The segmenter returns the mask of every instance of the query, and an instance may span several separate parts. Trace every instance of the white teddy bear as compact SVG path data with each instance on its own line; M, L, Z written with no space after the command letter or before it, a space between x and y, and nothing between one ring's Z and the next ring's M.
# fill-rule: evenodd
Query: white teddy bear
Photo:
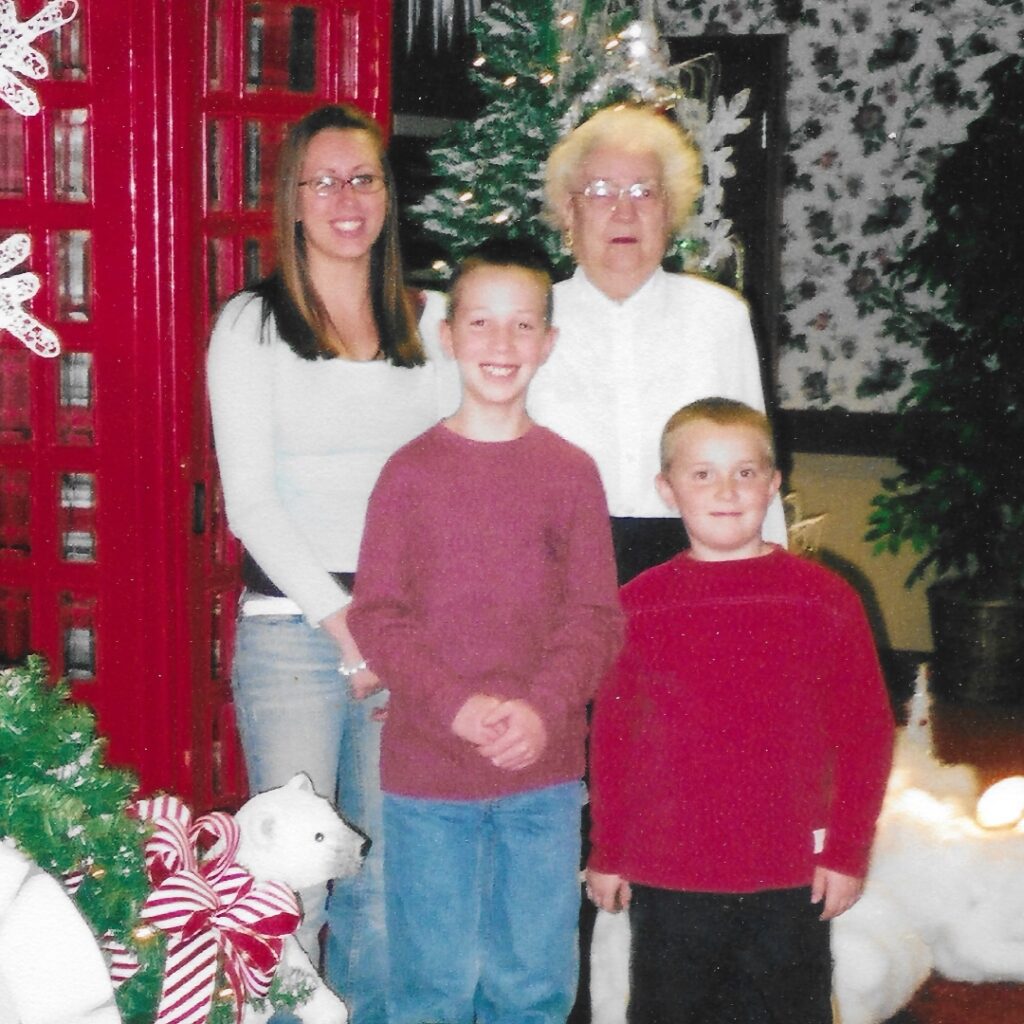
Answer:
M339 817L329 802L315 793L308 775L299 773L283 786L252 797L234 816L241 832L236 861L259 881L279 881L297 891L326 884L329 879L347 877L357 873L362 863L367 841ZM278 972L298 972L313 989L311 997L293 1012L306 1024L346 1024L348 1014L344 1003L326 987L295 936L287 936ZM261 1011L247 1004L242 1024L263 1024L274 1012L268 1007Z

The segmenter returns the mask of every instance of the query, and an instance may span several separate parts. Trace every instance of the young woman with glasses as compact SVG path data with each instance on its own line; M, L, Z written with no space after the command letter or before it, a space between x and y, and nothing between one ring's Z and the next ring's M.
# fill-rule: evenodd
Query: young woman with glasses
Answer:
M383 683L367 670L346 623L368 497L382 465L396 449L437 422L449 394L445 367L426 358L417 327L417 312L402 279L395 190L378 126L352 106L326 106L293 125L282 146L275 193L276 270L254 287L231 297L217 319L209 349L208 376L216 450L230 526L245 548L232 684L251 791L280 786L299 770L308 773L318 793L335 801L342 814L373 841L366 863L354 879L334 883L327 911L326 976L362 1024L383 1024L386 974L380 839L379 738L387 696ZM319 960L318 936L325 917L324 890L302 893L305 915L300 937L315 965ZM441 319L441 298L430 295L431 317Z

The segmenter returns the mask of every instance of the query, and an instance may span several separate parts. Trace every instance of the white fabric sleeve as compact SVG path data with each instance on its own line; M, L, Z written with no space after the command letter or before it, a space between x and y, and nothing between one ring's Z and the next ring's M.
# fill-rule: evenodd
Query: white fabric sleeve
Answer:
M311 625L317 625L323 618L345 606L351 598L321 563L280 500L275 483L273 432L274 386L274 351L280 341L261 342L262 301L249 292L231 299L220 313L213 330L207 361L208 386L215 444L229 526L268 577L291 599L296 602Z
M446 315L446 295L436 291L423 291L425 302L420 318L419 329L427 358L435 367L436 397L438 418L449 416L458 408L461 397L461 383L456 362L442 350L439 326Z

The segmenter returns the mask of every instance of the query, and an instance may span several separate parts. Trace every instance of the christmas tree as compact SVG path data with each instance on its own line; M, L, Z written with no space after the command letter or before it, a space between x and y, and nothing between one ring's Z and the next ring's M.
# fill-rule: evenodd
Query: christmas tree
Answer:
M469 73L486 102L481 114L474 122L460 122L430 153L437 187L408 212L447 256L434 269L441 278L462 255L496 233L532 240L545 250L559 275L571 273L572 262L557 230L542 219L543 164L558 139L599 109L617 102L640 102L668 110L694 138L704 155L706 186L698 212L677 241L669 265L714 275L734 251L730 240L731 223L721 216L722 182L733 173L724 139L748 126L739 115L747 100L742 93L728 103L713 95L687 95L685 65L671 66L658 34L650 3L623 0L581 0L557 4L549 0L522 0L516 4L496 2L471 25L478 51Z

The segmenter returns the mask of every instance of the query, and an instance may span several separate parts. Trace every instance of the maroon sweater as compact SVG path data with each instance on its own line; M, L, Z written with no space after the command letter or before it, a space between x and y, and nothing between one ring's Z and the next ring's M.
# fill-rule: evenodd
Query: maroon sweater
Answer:
M472 442L439 424L400 450L387 462L371 497L348 624L367 662L392 691L382 742L382 784L389 793L435 799L481 799L525 791L580 778L584 768L585 706L621 644L622 622L606 506L597 470L588 456L543 427L534 426L521 438L507 442ZM541 715L547 730L547 747L538 762L520 771L499 770L450 730L453 719L467 698L478 693L525 700Z
M816 865L863 877L890 765L893 723L870 632L857 596L846 583L819 565L777 549L764 557L707 563L683 554L642 574L621 590L628 621L626 645L596 700L591 744L593 839L590 867L658 888L695 891L740 892L809 885ZM812 830L828 829L821 858L813 856Z

